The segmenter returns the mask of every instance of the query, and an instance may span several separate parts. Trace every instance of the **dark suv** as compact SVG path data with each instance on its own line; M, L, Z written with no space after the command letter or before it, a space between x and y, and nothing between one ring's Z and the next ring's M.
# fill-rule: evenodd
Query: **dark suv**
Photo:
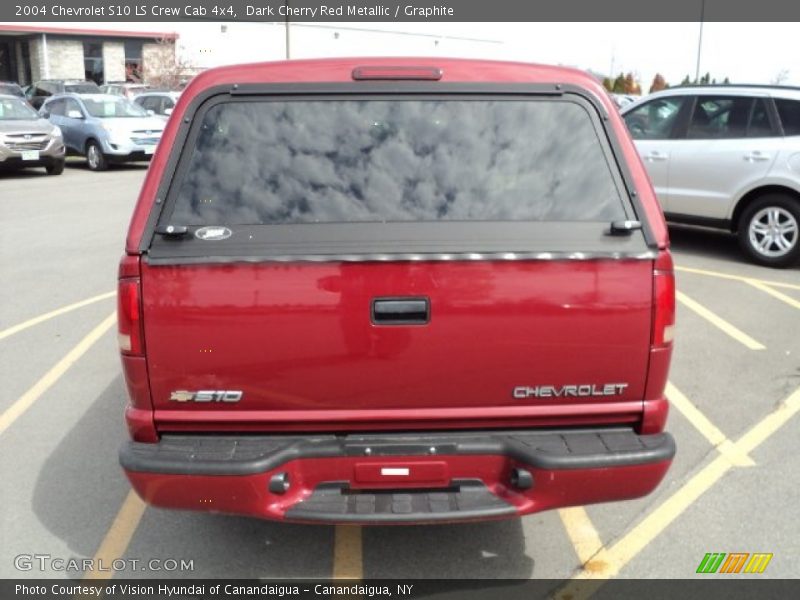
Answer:
M51 80L44 80L36 82L28 89L26 95L29 102L37 111L41 106L46 98L55 94L67 92L81 94L98 94L102 92L99 87L94 81L88 80L74 80L55 79Z

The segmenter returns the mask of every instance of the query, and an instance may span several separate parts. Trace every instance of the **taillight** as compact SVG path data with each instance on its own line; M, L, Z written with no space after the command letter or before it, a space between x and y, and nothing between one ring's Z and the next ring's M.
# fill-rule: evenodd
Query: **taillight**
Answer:
M120 278L118 282L117 307L118 335L119 348L123 354L134 355L144 355L144 346L141 307L141 290L138 265L138 257L124 256L120 264Z
M654 306L652 338L652 344L654 348L666 347L672 344L674 333L676 307L675 306L675 283L672 258L668 251L664 251L659 253L654 265Z

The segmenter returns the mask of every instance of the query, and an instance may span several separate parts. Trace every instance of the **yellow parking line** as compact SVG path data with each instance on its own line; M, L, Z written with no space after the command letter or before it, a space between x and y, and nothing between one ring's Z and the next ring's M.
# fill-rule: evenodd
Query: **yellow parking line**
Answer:
M760 343L694 300L690 298L680 291L676 291L676 297L679 302L714 325L725 333L751 350L762 350L766 347Z
M715 484L733 465L724 457L719 455L715 460L701 470L622 538L610 548L603 548L578 572L573 576L573 580L558 590L552 597L557 600L583 600L592 596L602 584L588 585L582 579L608 579L618 574L620 570L705 492Z
M0 416L0 435L34 404L36 400L55 384L78 359L113 326L116 321L116 314L112 313L91 331L42 377L7 409Z
M116 292L110 292L91 297L81 301L70 304L30 319L26 321L6 329L0 332L0 340L53 318L94 303L116 296Z
M766 285L791 289L800 290L800 285L782 282L765 280L729 274L715 271L678 266L674 266L675 271L685 272L719 278L745 282L745 283L756 282Z
M782 301L797 309L800 309L800 301L778 291L773 289L769 286L758 281L751 280L746 283L772 296L777 299Z
M690 479L611 547L602 549L578 572L574 575L574 579L606 579L614 576L703 494L735 465L724 456L719 455ZM800 411L800 388L798 388L771 413L754 426L735 443L739 452L749 454L778 430ZM561 600L589 598L598 586L586 586L584 582L572 581L556 592L553 597Z
M586 564L603 546L602 542L596 529L590 519L584 507L571 507L558 510L559 515L579 559L582 565Z
M666 388L666 394L672 406L678 409L686 418L718 451L729 459L736 466L754 466L755 462L748 456L740 451L737 446L732 443L722 431L718 428L678 389L669 381Z
M607 579L615 575L669 525L722 477L734 465L725 457L720 455L689 480L682 487L648 515L616 543L608 549L603 549L575 576L579 579L592 578Z
M792 417L800 410L800 387L783 402L779 405L777 409L768 415L746 433L737 443L741 451L748 453L752 451L772 435Z
M362 527L355 525L336 525L334 535L333 579L363 579L362 541Z
M139 524L147 506L132 489L128 494L94 557L94 565L103 568L104 570L93 569L84 575L84 580L106 580L113 578L114 572L111 568L113 561L124 556L128 546Z

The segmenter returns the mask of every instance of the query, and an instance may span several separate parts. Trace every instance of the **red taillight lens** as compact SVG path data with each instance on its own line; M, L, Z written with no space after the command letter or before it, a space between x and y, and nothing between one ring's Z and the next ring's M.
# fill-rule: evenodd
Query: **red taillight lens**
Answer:
M143 354L143 348L141 330L141 322L139 284L139 279L119 280L118 291L118 339L120 350L126 354L139 355Z
M669 346L673 342L676 309L675 300L675 283L672 259L668 252L661 252L656 260L654 270L654 307L652 341L652 346L656 348Z
M117 300L118 341L121 352L130 355L143 355L144 349L141 310L141 301L138 257L130 256L125 256L120 263Z

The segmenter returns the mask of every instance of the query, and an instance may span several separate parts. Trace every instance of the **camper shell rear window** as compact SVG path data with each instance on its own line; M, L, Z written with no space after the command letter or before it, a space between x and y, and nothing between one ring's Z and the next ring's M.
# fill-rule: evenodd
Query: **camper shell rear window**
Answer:
M486 252L565 251L609 249L609 241L599 241L610 222L636 218L597 109L579 95L464 94L330 95L297 96L255 95L222 95L205 102L197 111L171 181L159 229L170 226L192 230L211 226L230 228L232 235L218 243L233 254L372 252ZM562 248L556 248L552 228L572 224L574 241L562 240ZM164 242L155 237L150 251L196 252ZM638 234L638 249L646 247Z

